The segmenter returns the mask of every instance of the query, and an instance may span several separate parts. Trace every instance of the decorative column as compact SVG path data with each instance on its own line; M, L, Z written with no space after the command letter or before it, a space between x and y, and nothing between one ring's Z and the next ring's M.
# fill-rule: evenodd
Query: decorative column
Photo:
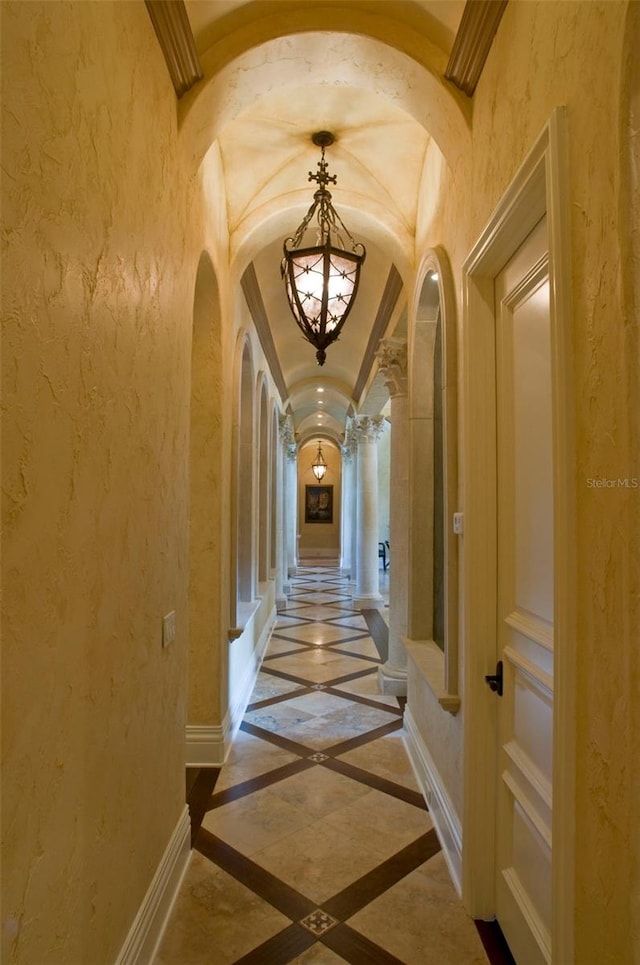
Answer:
M382 693L388 695L407 696L407 661L402 639L407 636L408 617L409 477L409 417L407 383L407 341L401 337L382 340L377 354L380 370L384 377L390 396L391 449L390 454L390 539L388 660L378 671L379 685Z
M342 494L341 535L341 575L353 579L355 575L355 567L353 561L354 535L355 528L354 523L356 515L355 460L357 444L350 426L345 434L345 441L341 448L342 456Z
M357 476L357 543L356 562L357 570L356 589L352 599L356 609L382 608L385 602L379 592L378 559L378 474L377 441L383 429L384 417L357 416L354 421L355 430L358 442Z
M279 448L277 463L276 544L276 609L285 609L287 604L285 585L288 581L287 542L287 494L286 490L287 474L287 459L286 450L291 441L293 433L290 416L280 414L278 418L279 428L278 442Z
M294 442L285 446L286 465L285 496L286 501L284 519L284 525L286 537L286 559L284 592L289 596L291 589L289 578L297 574L297 485L298 481L297 456L297 446Z

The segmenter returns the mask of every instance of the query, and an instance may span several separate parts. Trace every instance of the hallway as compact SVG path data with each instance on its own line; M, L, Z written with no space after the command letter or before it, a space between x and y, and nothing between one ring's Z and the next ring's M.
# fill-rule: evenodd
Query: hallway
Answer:
M348 583L333 567L300 567L286 611L280 611L252 698L228 760L221 771L193 771L190 798L193 825L199 825L193 855L156 960L156 965L224 965L231 962L380 963L479 965L487 961L475 926L463 910L452 887L437 838L402 744L402 699L378 695L377 666L385 656L386 626L377 611L353 611Z

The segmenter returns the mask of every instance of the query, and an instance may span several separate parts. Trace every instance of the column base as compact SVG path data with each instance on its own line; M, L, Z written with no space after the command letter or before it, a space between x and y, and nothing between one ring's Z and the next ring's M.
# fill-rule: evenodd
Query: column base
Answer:
M277 611L286 609L288 605L287 595L276 596L276 609Z
M340 576L349 579L351 578L351 568L349 567L341 567L340 570Z
M353 607L360 610L365 609L377 609L382 610L385 606L385 602L382 596L378 594L368 594L359 595L353 594L352 599Z
M283 593L284 593L286 597L290 596L292 592L292 588L290 584L286 583L284 584L283 585Z
M378 681L380 689L382 695L391 696L407 696L407 690L408 672L406 667L402 668L387 663L378 668Z

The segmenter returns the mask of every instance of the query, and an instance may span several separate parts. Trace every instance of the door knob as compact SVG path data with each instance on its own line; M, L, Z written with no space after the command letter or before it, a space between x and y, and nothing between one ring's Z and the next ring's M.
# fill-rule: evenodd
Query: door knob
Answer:
M496 673L493 675L485 675L485 680L491 690L501 696L503 695L503 663L501 660L496 663Z

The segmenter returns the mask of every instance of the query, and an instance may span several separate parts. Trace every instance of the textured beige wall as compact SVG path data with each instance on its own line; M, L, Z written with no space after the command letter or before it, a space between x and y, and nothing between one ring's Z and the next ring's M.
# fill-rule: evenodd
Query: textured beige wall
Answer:
M221 509L225 475L223 436L223 373L221 344L222 326L219 291L214 267L208 254L201 254L195 286L191 364L189 548L189 621L188 724L218 725L224 715L221 683L226 677L226 655L228 616L225 605L228 595L223 591Z
M630 263L629 239L619 213L629 207L620 196L622 159L628 152L629 122L619 115L629 83L624 74L623 46L627 3L512 2L507 8L475 96L471 157L452 172L446 172L442 206L423 244L443 243L450 256L460 297L463 260L555 106L567 105L570 147L570 189L577 466L575 485L578 533L577 560L577 774L576 961L583 965L620 965L631 962L640 943L632 931L631 908L639 882L633 883L633 861L638 859L638 795L633 797L632 784L640 755L640 735L633 722L640 693L638 641L638 520L640 507L638 490L590 488L588 478L638 477L638 379L637 322L622 296ZM450 743L450 722L441 728L429 714L428 727L435 752ZM626 29L634 34L636 56L640 42L637 13Z
M46 965L108 962L117 954L181 812L184 798L183 757L187 614L187 537L188 391L193 283L198 254L185 252L185 207L177 161L175 96L143 3L17 3L2 3L3 137L3 524L3 918L7 921L3 961ZM161 618L172 608L177 612L177 640L171 648L161 648Z

